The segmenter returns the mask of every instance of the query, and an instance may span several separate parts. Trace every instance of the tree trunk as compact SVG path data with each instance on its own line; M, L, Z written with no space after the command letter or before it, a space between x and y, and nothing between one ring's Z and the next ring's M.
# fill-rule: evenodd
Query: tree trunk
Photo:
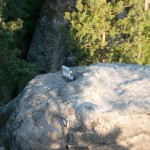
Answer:
M145 0L145 11L149 10L148 9L148 6L150 2L150 0Z
M106 33L104 32L102 36L102 42L101 55L101 62L106 62L106 53L105 49L106 41Z

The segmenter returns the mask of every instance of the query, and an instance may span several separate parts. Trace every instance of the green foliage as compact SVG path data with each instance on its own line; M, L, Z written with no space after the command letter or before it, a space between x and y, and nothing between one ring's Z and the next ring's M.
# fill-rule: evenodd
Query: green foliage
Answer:
M68 34L68 46L70 50L74 52L78 59L80 65L95 63L100 61L103 62L116 62L129 63L146 64L150 64L149 56L150 52L150 38L149 34L150 30L150 11L144 11L144 2L141 0L121 0L116 2L114 1L106 2L105 0L101 1L97 0L78 0L76 6L76 11L70 12L66 12L65 18L70 24L70 30Z
M16 47L14 43L13 33L8 31L1 31L0 34L0 76L0 106L15 97L18 92L20 92L28 81L35 76L37 71L36 67L24 61L19 58L20 54L20 50L16 49Z
M21 51L18 46L22 41L22 37L26 36L28 34L32 34L33 31L37 20L39 11L41 6L42 0L14 0L16 1L8 0L0 0L0 106L7 103L9 101L13 98L23 89L27 82L31 79L37 74L38 70L35 66L26 62L26 61L21 59L22 57Z
M21 31L24 32L21 34L25 35L27 33L33 32L36 22L39 16L39 14L38 16L41 6L41 5L43 1L41 0L14 0L16 1L8 0L0 0L0 15L3 16L3 17L6 22L9 21L14 21L19 19L23 21L23 27Z

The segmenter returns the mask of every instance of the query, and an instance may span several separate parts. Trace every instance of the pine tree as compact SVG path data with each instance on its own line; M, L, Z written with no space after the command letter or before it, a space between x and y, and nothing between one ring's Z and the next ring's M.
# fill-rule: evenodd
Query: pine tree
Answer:
M126 6L124 10L126 11L126 16L122 18L117 20L115 23L115 27L117 40L114 40L113 44L110 48L110 50L108 54L110 61L117 61L127 63L147 64L150 64L150 43L149 45L150 38L149 34L150 30L150 11L145 12L144 7L144 1L133 0L129 2L124 2L124 6Z
M144 4L142 0L119 0L121 1L110 0L109 2L104 0L103 1L95 0L78 0L76 6L76 11L71 12L67 12L65 15L66 20L70 22L69 41L69 48L74 51L79 60L80 64L88 64L97 62L101 61L102 62L113 62L117 61L121 62L130 63L149 64L149 60L150 46L148 42L150 39L149 34L150 30L150 26L149 24L150 20L149 11L144 11Z
M35 17L34 16L37 11L39 7L38 3L42 0L18 0L14 1L10 0L0 0L0 107L5 104L9 101L13 99L24 87L27 82L37 74L38 70L35 66L28 63L24 60L21 59L21 50L20 50L18 45L22 42L22 37L26 35L29 31L31 34L31 30L33 30L33 26Z

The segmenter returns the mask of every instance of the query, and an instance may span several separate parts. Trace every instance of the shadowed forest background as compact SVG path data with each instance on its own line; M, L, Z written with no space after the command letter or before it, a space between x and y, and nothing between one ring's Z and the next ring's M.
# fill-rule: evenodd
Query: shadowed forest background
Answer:
M69 28L65 29L67 40L68 51L75 57L74 65L87 65L99 62L109 62L114 63L114 62L138 64L143 65L150 65L150 11L144 9L144 0L122 0L118 1L112 0L107 1L91 0L83 1L85 0L77 0L77 3L71 11L63 14ZM20 93L28 81L41 72L42 68L29 63L26 60L32 37L44 2L41 0L0 0L0 106L6 104Z
M27 54L35 27L36 24L39 16L40 8L41 10L41 4L44 2L41 0L14 0L16 1L8 0L0 0L0 106L4 104L15 97L23 88L28 81L35 76L37 72L37 68L33 65L26 62L26 58Z

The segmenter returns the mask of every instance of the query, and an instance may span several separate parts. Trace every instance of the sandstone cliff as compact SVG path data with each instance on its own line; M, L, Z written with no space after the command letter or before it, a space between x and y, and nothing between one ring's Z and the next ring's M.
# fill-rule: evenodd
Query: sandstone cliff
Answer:
M27 59L31 62L36 64L36 65L41 67L45 72L52 71L56 70L57 69L63 64L66 62L67 53L66 42L66 36L64 30L66 27L66 23L64 19L64 12L65 12L70 9L71 5L72 5L70 0L46 0L45 4L43 7L40 18L37 25L29 51Z
M111 64L103 64L99 63L99 64L86 67L76 67L72 68L74 76L76 76L76 80L68 83L62 76L62 72L50 73L44 75L40 75L31 80L19 97L19 103L9 120L3 133L4 145L12 150L41 150L66 149L66 145L70 149L74 149L76 150L82 147L82 149L103 150L150 150L150 67L146 66Z

